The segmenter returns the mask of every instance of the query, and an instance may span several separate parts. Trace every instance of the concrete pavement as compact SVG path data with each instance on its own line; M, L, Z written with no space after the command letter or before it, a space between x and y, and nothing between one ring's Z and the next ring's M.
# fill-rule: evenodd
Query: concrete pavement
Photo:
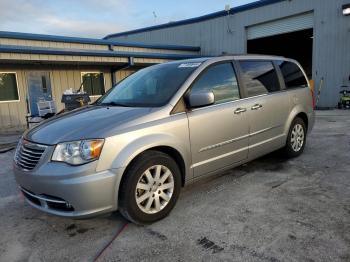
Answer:
M350 261L350 111L334 111L317 111L317 121L313 132L308 138L306 150L301 157L291 160L285 160L275 153L221 175L200 182L184 189L175 208L167 218L155 224L143 227L129 224L102 255L99 261L299 261ZM47 215L30 207L19 193L11 170L13 151L0 155L0 241L0 261L92 261L100 251L126 222L118 213L88 220L73 220Z

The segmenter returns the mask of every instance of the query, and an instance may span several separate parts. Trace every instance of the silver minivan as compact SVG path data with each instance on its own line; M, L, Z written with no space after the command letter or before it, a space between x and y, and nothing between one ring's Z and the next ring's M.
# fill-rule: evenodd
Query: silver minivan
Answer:
M241 55L185 60L150 66L135 73L119 83L93 104L52 118L24 133L15 153L14 164L14 173L21 190L29 204L45 212L66 217L81 218L118 210L129 220L139 224L147 224L163 218L172 210L179 196L180 188L206 176L214 175L281 148L287 157L298 157L304 150L307 135L314 125L313 97L305 73L296 61L272 56Z

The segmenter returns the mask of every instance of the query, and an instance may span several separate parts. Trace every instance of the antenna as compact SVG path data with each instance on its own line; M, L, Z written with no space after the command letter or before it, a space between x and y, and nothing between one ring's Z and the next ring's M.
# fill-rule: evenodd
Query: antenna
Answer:
M230 10L230 5L228 4L225 5L225 10L229 16Z
M157 16L155 11L152 12L154 19L154 24L157 24Z
M233 32L230 27L230 17L231 17L230 13L231 9L229 4L226 4L225 6L225 10L227 13L226 20L227 18L227 32L231 34L233 34Z

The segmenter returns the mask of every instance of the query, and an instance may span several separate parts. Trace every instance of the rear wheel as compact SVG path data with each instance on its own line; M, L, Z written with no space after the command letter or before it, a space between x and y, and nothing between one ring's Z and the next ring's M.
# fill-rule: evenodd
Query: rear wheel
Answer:
M301 155L304 150L306 142L306 127L304 121L300 118L298 117L294 119L292 123L288 134L287 141L286 145L284 149L285 153L286 156L292 158Z
M156 151L147 151L140 156L136 160L130 167L126 173L120 188L119 201L119 209L122 215L129 220L137 224L148 224L161 219L168 215L174 206L179 196L181 185L181 176L180 171L175 161L169 155Z

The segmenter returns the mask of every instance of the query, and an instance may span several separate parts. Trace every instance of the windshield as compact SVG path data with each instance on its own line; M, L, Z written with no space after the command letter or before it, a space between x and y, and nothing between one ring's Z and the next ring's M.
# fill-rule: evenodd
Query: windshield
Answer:
M176 93L180 87L189 76L201 63L172 62L163 64L155 65L138 71L119 83L109 92L98 100L97 105L125 106L132 107L157 107L164 106L172 97Z

